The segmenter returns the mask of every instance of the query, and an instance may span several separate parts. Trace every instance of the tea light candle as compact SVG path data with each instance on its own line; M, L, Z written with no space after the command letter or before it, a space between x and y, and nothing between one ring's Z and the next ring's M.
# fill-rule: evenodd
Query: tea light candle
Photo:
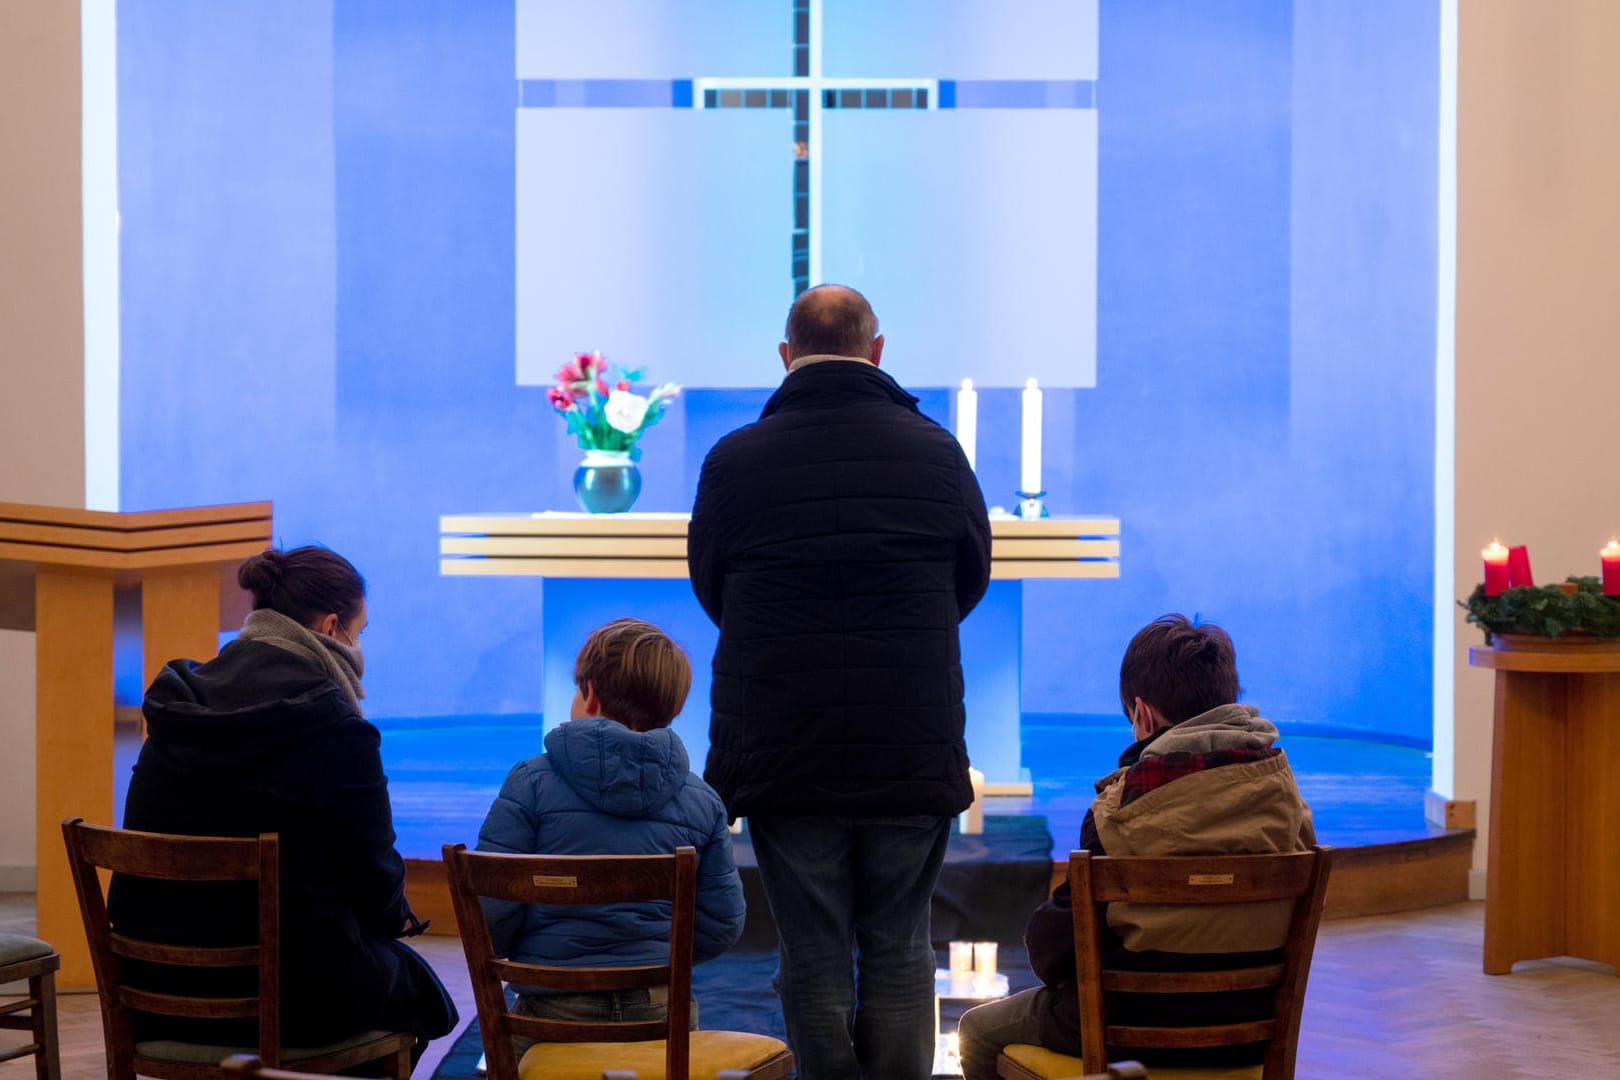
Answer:
M970 378L964 378L957 395L957 437L969 464L970 469L976 469L977 401L977 395Z
M1508 567L1509 553L1507 548L1494 541L1488 547L1482 550L1481 554L1484 566L1484 589L1487 596L1500 595L1508 586Z
M1041 491L1042 453L1041 441L1042 429L1042 395L1035 378L1029 378L1022 393L1022 432L1020 490L1032 496Z
M991 941L974 943L973 950L974 976L982 980L993 980L997 972L997 942Z
M1602 567L1602 591L1605 596L1620 596L1620 543L1612 538L1609 543L1599 551Z
M950 941L949 946L949 970L953 979L969 977L974 971L974 948L973 943L965 941Z

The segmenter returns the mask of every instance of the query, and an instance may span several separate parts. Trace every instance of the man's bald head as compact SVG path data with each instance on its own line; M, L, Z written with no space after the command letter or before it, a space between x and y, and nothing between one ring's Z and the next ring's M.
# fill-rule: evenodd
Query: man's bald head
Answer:
M837 285L821 285L802 292L790 308L786 325L786 349L794 357L829 355L862 358L876 362L878 349L877 319L867 299L855 289Z

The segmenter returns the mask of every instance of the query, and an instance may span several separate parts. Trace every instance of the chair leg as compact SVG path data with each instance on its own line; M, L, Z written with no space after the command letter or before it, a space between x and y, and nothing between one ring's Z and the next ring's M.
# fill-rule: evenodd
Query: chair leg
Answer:
M413 1044L407 1044L398 1051L392 1058L389 1071L392 1080L410 1080L413 1066L412 1055Z
M40 1047L35 1056L36 1074L37 1080L61 1080L54 971L48 971L30 980L30 994L38 1003L32 1011L33 1031L33 1041Z

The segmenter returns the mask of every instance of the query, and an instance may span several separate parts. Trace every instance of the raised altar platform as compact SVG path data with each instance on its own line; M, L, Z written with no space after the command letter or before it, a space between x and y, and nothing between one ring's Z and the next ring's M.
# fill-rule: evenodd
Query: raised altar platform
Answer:
M1423 806L1432 768L1425 748L1376 741L1306 734L1305 729L1285 726L1282 740L1323 842L1336 848L1334 876L1329 888L1328 917L1377 914L1466 900L1474 830L1438 830L1426 824ZM478 828L506 773L515 762L540 751L543 725L534 715L379 720L400 851L408 861L411 898L420 915L434 918L433 932L454 931L438 849L446 842L476 843ZM1107 772L1128 738L1123 721L1105 717L1032 714L1023 718L1022 741L1033 779L1031 796L988 798L984 838L953 836L951 852L962 871L992 880L1042 856L1025 850L1038 830L1051 837L1045 857L1050 888L1077 839L1081 820L1093 794L1091 781ZM1026 889L1020 886L1018 900L1007 902L1004 944L1018 939L1029 908L1011 909L1024 903ZM947 940L961 936L941 923L935 936Z

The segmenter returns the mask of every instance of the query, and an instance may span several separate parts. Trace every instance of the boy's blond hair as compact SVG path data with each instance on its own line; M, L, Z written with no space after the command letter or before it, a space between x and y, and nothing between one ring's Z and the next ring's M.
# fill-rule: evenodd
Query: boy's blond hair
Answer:
M691 668L686 654L666 633L651 623L632 618L620 618L591 631L576 656L574 675L576 686L582 689L588 684L600 700L602 714L640 733L668 726L682 708L691 686Z

